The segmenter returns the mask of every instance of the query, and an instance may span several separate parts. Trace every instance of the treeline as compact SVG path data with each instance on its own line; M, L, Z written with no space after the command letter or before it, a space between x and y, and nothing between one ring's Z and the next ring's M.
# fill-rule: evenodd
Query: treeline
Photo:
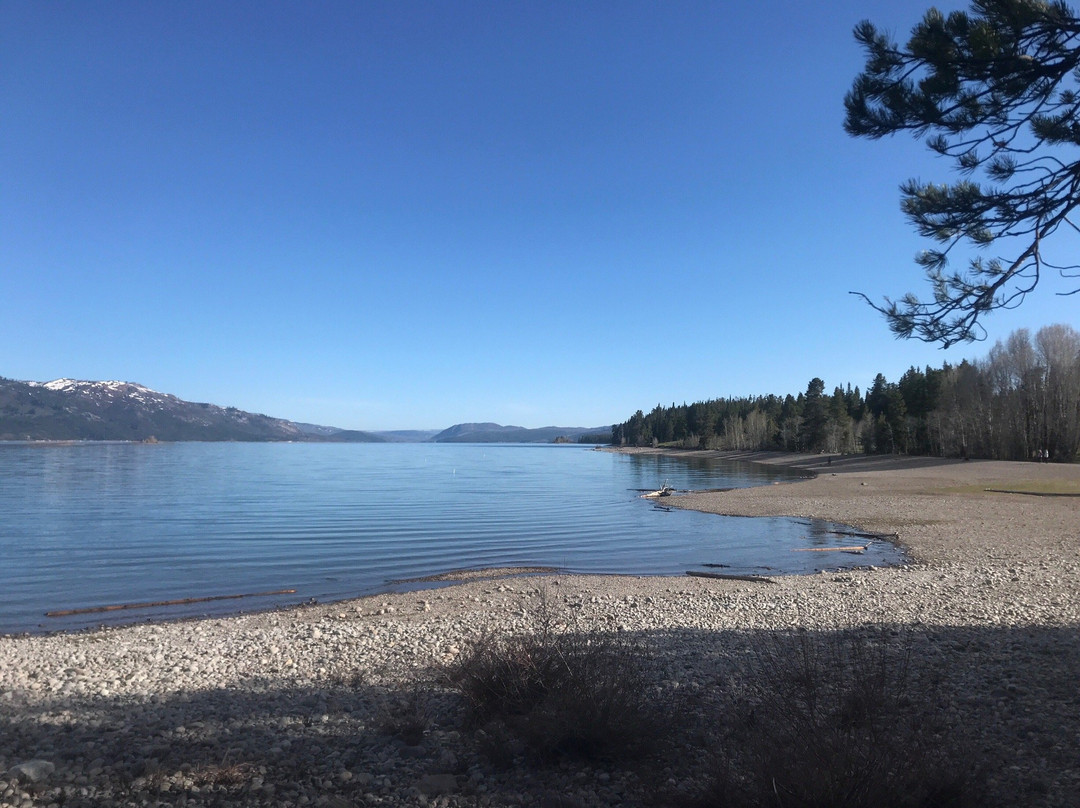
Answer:
M822 378L811 379L804 394L720 399L665 407L658 405L647 414L639 410L629 420L612 428L612 442L617 445L642 446L672 444L688 448L830 452L894 453L1021 460L1042 457L1061 462L1075 461L1080 450L1080 333L1065 324L1041 328L1033 338L1025 328L996 343L985 359L921 370L913 366L894 383L878 373L865 395L849 384L827 393Z

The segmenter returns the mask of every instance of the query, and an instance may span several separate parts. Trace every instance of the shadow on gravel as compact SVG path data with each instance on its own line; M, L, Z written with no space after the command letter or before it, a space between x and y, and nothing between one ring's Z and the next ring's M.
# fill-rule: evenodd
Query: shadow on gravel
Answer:
M338 808L381 801L398 804L567 806L603 805L762 806L1063 806L1076 804L1080 783L1076 751L1080 726L1080 634L1076 628L902 628L885 625L837 632L711 632L688 630L629 633L621 647L638 649L668 726L653 739L639 739L633 761L617 757L539 759L508 737L495 755L469 722L466 699L446 685L445 671L419 671L395 690L368 683L362 671L340 670L333 679L284 689L267 680L167 697L71 697L16 693L0 704L0 768L37 758L55 763L56 771L40 783L20 786L42 803L70 806L120 803L176 805L319 804ZM818 792L834 796L815 803Z

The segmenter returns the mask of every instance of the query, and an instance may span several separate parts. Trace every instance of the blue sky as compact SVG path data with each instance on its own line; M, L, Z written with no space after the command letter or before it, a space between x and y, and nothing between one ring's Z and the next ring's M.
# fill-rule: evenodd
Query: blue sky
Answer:
M926 6L874 0L812 3L578 2L7 2L0 11L0 375L18 379L124 379L177 395L294 419L361 429L440 428L462 421L595 427L657 404L805 389L811 377L867 387L878 371L894 381L908 367L979 356L1015 328L1076 321L1076 298L1055 297L1065 284L1050 277L1022 308L987 319L990 342L949 349L893 340L882 319L848 291L879 297L926 290L912 256L923 246L899 212L898 184L909 177L948 180L950 168L909 138L856 141L842 133L842 98L863 63L850 29L866 17L904 37Z

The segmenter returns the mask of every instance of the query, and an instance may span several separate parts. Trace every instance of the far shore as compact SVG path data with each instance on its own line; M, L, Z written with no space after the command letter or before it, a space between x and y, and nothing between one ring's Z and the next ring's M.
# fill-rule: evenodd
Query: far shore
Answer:
M870 532L893 535L919 562L981 562L992 558L1043 559L1075 554L1080 544L1080 464L1069 464L957 459L892 455L842 455L684 450L664 448L615 448L608 451L642 454L690 455L774 465L814 476L793 483L719 492L695 492L665 499L666 505L731 516L786 516L821 519L850 525Z

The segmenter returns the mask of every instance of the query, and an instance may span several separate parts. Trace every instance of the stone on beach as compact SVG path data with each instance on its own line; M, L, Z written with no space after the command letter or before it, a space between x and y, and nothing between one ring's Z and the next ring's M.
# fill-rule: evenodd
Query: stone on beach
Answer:
M26 783L39 783L54 773L56 768L52 762L39 759L34 759L14 766L6 772L7 777Z

